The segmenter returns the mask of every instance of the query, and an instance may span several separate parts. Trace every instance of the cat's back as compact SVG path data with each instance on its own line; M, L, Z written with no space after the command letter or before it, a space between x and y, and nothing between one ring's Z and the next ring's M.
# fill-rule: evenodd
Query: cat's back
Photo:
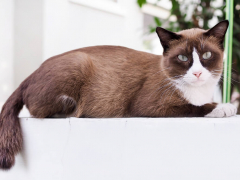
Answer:
M124 47L118 46L94 46L92 47L88 47L79 49L76 53L83 53L89 58L87 58L93 65L96 76L94 84L101 82L105 82L103 86L108 86L109 84L113 85L113 84L117 85L116 89L118 89L119 84L126 85L121 87L124 89L128 89L129 86L133 86L143 81L143 79L151 79L150 77L161 69L161 62L162 56L152 54Z
M128 66L135 66L136 68L142 66L150 66L155 67L161 60L161 56L141 51L139 51L125 47L119 46L113 46L104 45L100 46L94 46L86 47L74 50L57 55L50 58L43 63L42 66L46 66L47 68L52 67L56 68L64 66L69 68L70 65L75 67L80 66L86 63L93 63L95 66L108 68L114 68L114 69L123 67Z
M135 63L139 64L146 63L151 63L158 62L161 58L161 56L156 55L145 52L135 50L130 48L119 46L109 46L105 45L103 46L94 46L82 48L79 49L75 52L81 52L85 53L91 58L93 62L98 63L100 63L106 65L116 65L127 63L131 63L135 64Z
M148 53L120 46L104 46L96 46L86 47L74 50L57 55L50 58L45 61L34 73L36 75L34 79L35 82L41 79L44 79L45 76L50 77L51 76L61 77L64 75L68 77L69 76L81 74L86 75L90 74L93 72L100 76L105 76L109 75L108 77L117 75L119 79L124 77L118 75L121 74L129 77L132 76L137 77L137 76L159 71L160 66L162 57L161 56Z

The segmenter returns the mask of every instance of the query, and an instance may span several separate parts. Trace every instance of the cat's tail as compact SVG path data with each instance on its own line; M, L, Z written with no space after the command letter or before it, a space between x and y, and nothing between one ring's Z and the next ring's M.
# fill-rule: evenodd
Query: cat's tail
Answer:
M25 89L26 80L18 87L8 99L4 105L1 112L0 117L0 169L5 169L5 170L9 169L14 165L15 161L15 154L16 154L22 149L23 143L21 128L18 116L20 111L22 108L24 104L23 99L23 92Z

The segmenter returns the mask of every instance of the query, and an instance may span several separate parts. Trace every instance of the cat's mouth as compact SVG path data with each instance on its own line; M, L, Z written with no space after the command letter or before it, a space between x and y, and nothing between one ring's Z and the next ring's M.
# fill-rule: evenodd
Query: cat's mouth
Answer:
M186 81L189 85L194 86L201 86L205 84L206 82L206 80L202 79L192 79L194 80Z
M199 79L194 82L192 83L196 86L200 86L206 83L206 80L203 80Z
M181 78L177 80L174 81L179 85L181 86L184 85L189 86L193 86L198 87L203 85L207 83L207 80L206 79L202 79L188 78Z

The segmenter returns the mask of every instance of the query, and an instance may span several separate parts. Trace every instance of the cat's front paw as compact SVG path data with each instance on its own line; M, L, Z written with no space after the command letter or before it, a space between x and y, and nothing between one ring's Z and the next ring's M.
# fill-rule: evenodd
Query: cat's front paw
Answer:
M237 111L237 108L233 105L229 103L225 103L227 104L218 104L215 109L211 110L213 111L208 114L204 116L206 117L210 117L214 118L227 117L236 115Z

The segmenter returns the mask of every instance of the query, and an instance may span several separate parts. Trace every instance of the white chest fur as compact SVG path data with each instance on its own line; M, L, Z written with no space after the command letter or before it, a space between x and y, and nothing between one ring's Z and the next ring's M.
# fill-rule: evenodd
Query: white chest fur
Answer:
M178 89L182 92L183 96L189 103L194 105L199 106L203 105L207 103L211 103L213 99L214 89L215 91L216 85L215 83L212 84L206 84L202 86L196 87L189 85L179 86Z

